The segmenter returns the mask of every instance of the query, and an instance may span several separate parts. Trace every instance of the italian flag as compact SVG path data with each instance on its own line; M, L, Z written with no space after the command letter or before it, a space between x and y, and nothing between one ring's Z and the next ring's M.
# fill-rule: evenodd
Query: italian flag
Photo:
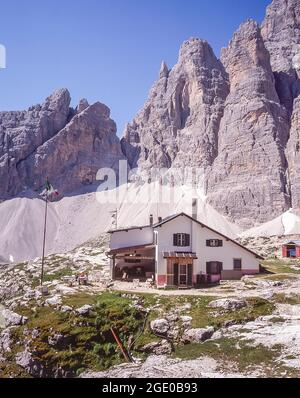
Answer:
M50 198L54 195L58 196L59 194L57 190L53 188L52 184L49 181L47 177L46 181L45 188L41 194L41 196L45 197Z

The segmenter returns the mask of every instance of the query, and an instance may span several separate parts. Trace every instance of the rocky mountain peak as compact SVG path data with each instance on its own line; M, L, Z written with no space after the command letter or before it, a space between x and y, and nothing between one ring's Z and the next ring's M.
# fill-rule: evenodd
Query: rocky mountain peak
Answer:
M122 148L132 167L138 166L145 170L154 167L170 167L174 165L184 163L191 166L196 163L204 166L211 163L216 154L216 134L222 113L224 101L229 91L227 75L222 65L207 42L203 40L193 38L186 41L181 47L177 64L169 72L164 64L160 70L160 78L154 84L150 91L148 99L145 105L132 122L127 125L122 141Z
M281 102L287 110L290 116L292 116L294 99L300 94L300 89L298 80L300 72L300 2L297 0L274 0L267 9L265 19L262 25L262 36L266 47L270 54L272 70L273 70L276 82L276 88Z
M167 78L169 74L169 70L165 62L166 61L162 61L160 69L159 76L161 78Z
M252 85L250 95L255 95L268 92L272 98L278 99L274 84L274 78L270 63L270 57L262 38L260 28L257 21L249 20L239 26L227 48L222 50L221 60L229 75L231 87L231 90L242 89L249 84ZM256 79L253 78L255 73Z
M180 49L178 63L179 64L186 68L187 71L193 67L197 68L201 67L214 68L219 61L215 55L213 50L208 42L204 40L197 38L190 38L183 43Z
M92 105L88 104L87 100L81 100L75 112L70 106L71 97L69 91L65 89L55 91L40 105L33 106L26 111L16 112L0 112L0 198L7 198L18 195L23 191L29 189L40 190L43 186L47 175L62 193L78 189L83 185L94 183L97 170L101 167L108 167L117 168L119 159L123 158L121 151L119 140L116 135L116 125L110 118L110 109L99 101Z
M296 53L300 51L297 47L300 43L300 4L299 0L273 0L273 2L267 7L266 16L262 26L262 33L266 46L270 52L272 68L274 72L279 72L292 73L293 65L292 61Z
M76 113L80 113L86 109L89 105L88 101L86 101L88 100L84 98L80 100L78 106L76 108Z

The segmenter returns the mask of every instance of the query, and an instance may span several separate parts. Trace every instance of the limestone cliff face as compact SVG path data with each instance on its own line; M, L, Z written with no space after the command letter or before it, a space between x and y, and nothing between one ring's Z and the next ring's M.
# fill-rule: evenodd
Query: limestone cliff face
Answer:
M300 100L300 39L300 2L296 0L274 0L267 10L267 15L262 27L262 32L266 45L270 52L272 68L273 69L276 82L276 87L281 101L288 111L290 118L290 136L286 150L286 155L288 163L288 173L290 182L291 200L291 204L295 209L300 209L300 179L299 175L300 169Z
M222 65L207 42L199 39L190 39L183 44L180 50L178 62L170 72L165 63L162 63L159 77L151 90L146 104L133 121L126 127L122 143L123 150L129 160L131 167L149 168L153 166L160 167L199 165L211 165L217 154L217 135L226 97L229 92L227 75Z
M300 95L293 101L293 111L291 121L290 139L289 139L286 151L286 155L288 160L289 168L289 175L291 195L292 207L296 209L300 209Z
M296 82L298 78L296 69L300 67L300 5L298 0L273 0L266 12L266 17L262 25L262 34L266 47L270 54L272 69L274 73L276 82L276 87L281 101L286 107L291 115L293 108L293 102L295 98L299 93L299 86Z
M123 157L121 152L119 140L116 135L116 126L109 116L109 110L105 105L98 103L90 105L83 99L74 111L70 106L70 93L64 89L56 92L45 100L44 104L34 106L23 112L0 112L0 198L12 197L29 188L39 190L44 184L46 176L50 178L54 185L64 193L93 182L97 171L101 167L111 167L116 168L118 160Z
M241 225L246 227L274 218L292 206L300 211L300 0L274 0L267 10L265 19L261 27L255 22L250 20L241 25L218 61L209 44L201 39L188 39L181 47L177 64L171 69L163 62L158 76L142 109L126 128L121 143L116 136L116 128L105 105L98 103L91 105L83 99L75 109L70 108L70 96L67 90L59 90L41 104L22 112L0 112L0 199L16 195L26 188L40 189L47 174L56 186L64 192L69 192L94 181L97 170L102 166L116 168L119 159L126 155L131 168L138 167L143 171L155 167L162 168L195 167L203 169L205 178L204 188L208 201L219 211Z
M192 166L205 168L207 199L216 209L246 227L275 217L292 206L300 209L300 184L299 171L300 161L299 102L300 86L299 82L300 64L300 0L274 0L267 10L265 19L261 27L255 21L248 21L239 28L226 49L222 53L221 61L217 60L208 44L200 39L188 40L182 47L178 62L170 71L163 63L158 81L154 85L144 107L127 127L122 142L122 148L132 166L148 169L152 166L165 167Z
M222 52L222 61L229 75L230 83L230 93L226 101L224 115L222 119L218 136L218 155L207 177L207 188L208 198L215 208L228 216L239 220L240 224L247 226L250 219L260 222L272 217L274 213L278 215L290 207L288 186L286 178L286 161L284 151L288 138L289 131L287 111L280 103L275 87L274 77L271 69L269 53L266 49L260 33L260 29L257 23L252 20L242 24L234 36L228 47Z

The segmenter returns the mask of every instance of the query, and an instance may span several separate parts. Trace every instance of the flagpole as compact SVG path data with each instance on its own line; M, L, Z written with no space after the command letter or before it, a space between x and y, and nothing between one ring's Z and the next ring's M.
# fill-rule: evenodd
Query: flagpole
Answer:
M44 269L44 263L45 251L46 233L47 218L48 200L48 192L46 192L45 210L44 225L43 242L43 250L42 259L41 276L41 286L43 285Z

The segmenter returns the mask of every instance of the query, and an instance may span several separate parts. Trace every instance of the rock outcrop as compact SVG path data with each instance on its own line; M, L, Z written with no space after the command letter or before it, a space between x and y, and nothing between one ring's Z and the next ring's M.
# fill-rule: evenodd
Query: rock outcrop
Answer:
M178 63L169 71L165 63L162 63L158 79L151 90L146 104L133 121L126 127L123 139L121 140L122 148L129 161L130 166L145 169L153 167L163 168L189 166L198 166L205 167L213 162L217 154L217 135L221 118L223 114L224 103L229 91L227 75L222 65L207 42L199 39L192 38L184 43L180 50Z
M296 0L274 0L267 10L266 18L262 26L262 33L266 46L270 53L272 69L273 69L276 83L277 92L282 103L286 108L290 116L290 138L287 145L286 154L288 162L288 169L290 182L291 200L292 207L296 209L300 209L300 180L299 175L300 157L299 153L300 141L300 101L299 99L300 91L300 3Z
M0 200L16 196L28 188L38 191L43 187L46 175L62 193L88 189L86 185L93 184L98 168L109 167L116 170L119 160L126 157L131 168L137 167L142 171L149 171L155 168L197 168L203 178L200 186L201 194L218 211L245 228L274 219L290 208L300 211L300 180L299 176L300 156L300 79L300 0L274 0L267 10L266 17L261 27L251 19L240 26L219 61L208 43L204 40L193 38L186 41L181 47L177 64L170 70L164 61L144 106L131 123L127 125L121 143L116 135L116 127L106 106L98 102L90 105L86 99L81 100L75 109L70 108L70 93L66 90L58 90L41 105L34 106L23 112L0 112Z
M282 102L286 107L290 114L292 113L294 96L299 94L299 86L296 82L298 78L296 70L300 68L300 6L298 0L274 0L267 9L266 17L262 25L262 34L266 47L269 51L271 60L272 69L274 73L276 82L276 87L280 98Z
M142 170L152 167L173 168L192 166L203 169L206 181L203 189L209 202L220 212L246 228L275 218L291 207L300 208L300 178L298 182L299 159L299 107L297 99L300 92L299 74L300 70L300 2L296 0L274 0L267 10L266 17L261 27L255 22L250 20L241 25L226 49L222 51L221 62L216 58L208 43L199 39L191 39L184 43L181 49L178 63L170 70L162 63L158 79L151 90L146 104L126 129L121 144L132 168L138 166Z
M61 192L68 192L95 181L97 170L102 167L117 167L118 160L122 158L119 140L116 135L116 125L110 118L110 111L106 106L98 102L90 106L86 100L81 100L76 110L70 108L70 93L65 89L57 91L45 100L44 104L33 106L26 111L18 112L0 112L0 198L8 198L16 195L28 188L38 190L43 187L47 175Z
M290 201L288 185L286 177L286 167L285 148L289 134L288 118L285 108L281 105L276 91L274 78L271 68L269 54L264 45L258 24L253 21L247 21L238 29L228 47L222 53L222 61L229 75L230 83L230 93L227 98L218 136L218 155L207 178L207 190L209 202L222 213L236 220L245 227L249 225L249 219L262 222L282 213L290 207Z
M289 166L289 175L291 195L292 203L292 207L296 209L300 209L300 151L300 96L295 98L293 102L293 111L291 119L291 123L290 138L287 145L286 154L288 160ZM297 81L300 82L300 80Z

